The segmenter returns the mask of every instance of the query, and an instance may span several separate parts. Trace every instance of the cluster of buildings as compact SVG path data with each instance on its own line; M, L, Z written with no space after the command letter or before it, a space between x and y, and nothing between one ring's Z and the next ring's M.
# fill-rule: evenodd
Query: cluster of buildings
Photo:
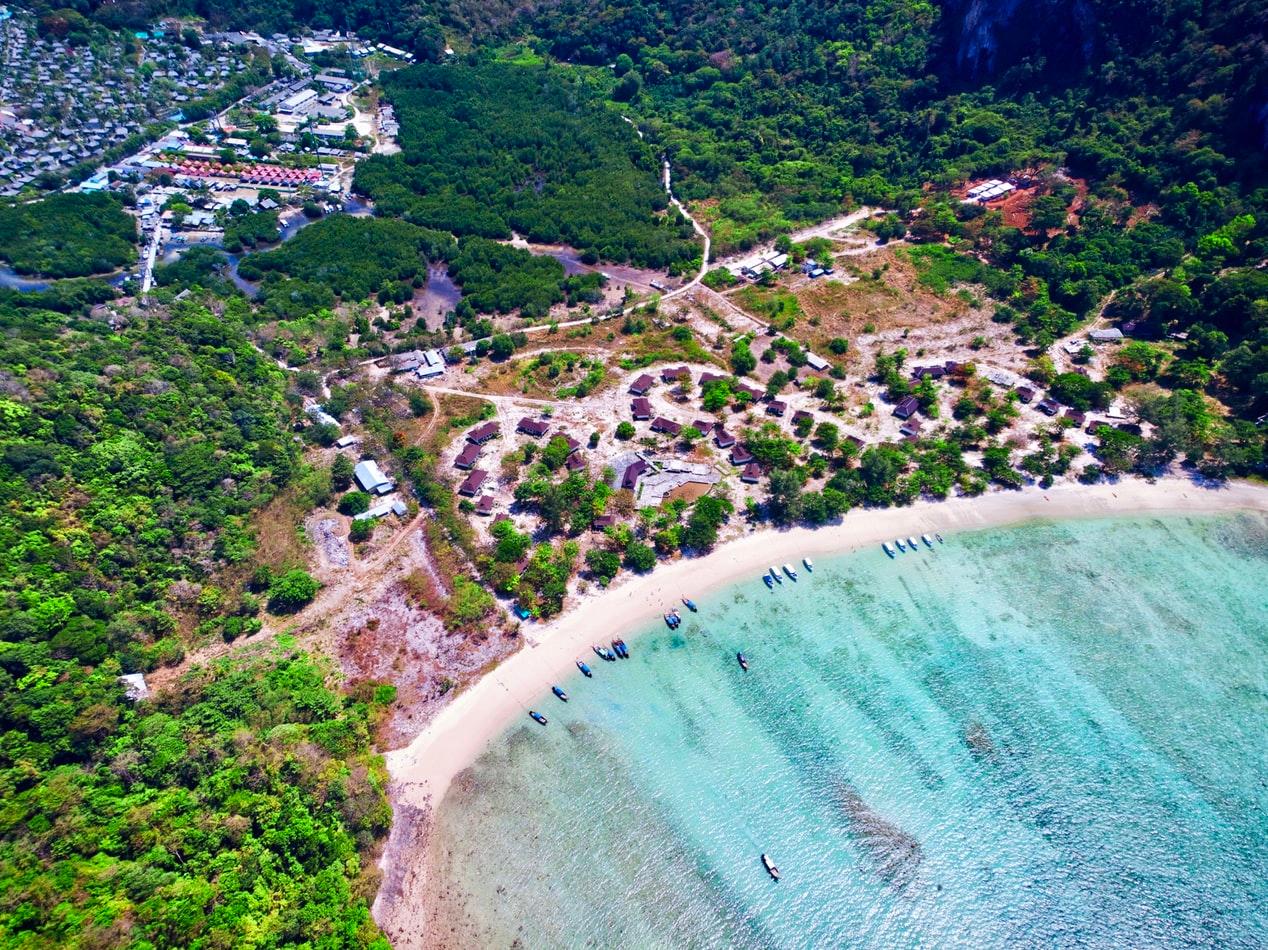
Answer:
M766 274L780 271L787 267L789 260L789 255L785 253L772 251L766 251L757 253L725 265L733 276L755 280Z
M224 43L206 43L197 51L183 45L180 38L157 28L132 35L116 34L87 46L71 46L58 38L38 36L35 17L20 10L0 20L0 196L13 196L30 187L38 187L48 176L62 176L76 166L91 161L155 120L179 119L182 106L216 92L242 68L243 54Z
M965 193L964 203L970 204L977 203L984 204L1002 197L1014 191L1019 186L1013 178L1008 180L992 179L969 188Z

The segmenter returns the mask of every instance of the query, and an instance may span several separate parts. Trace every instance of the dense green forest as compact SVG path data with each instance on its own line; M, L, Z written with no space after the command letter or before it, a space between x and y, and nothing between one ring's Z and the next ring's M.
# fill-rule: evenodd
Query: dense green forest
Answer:
M296 655L196 670L158 700L134 711L103 703L92 712L108 739L91 759L58 761L21 747L18 734L7 734L0 830L0 936L6 946L311 946L388 948L368 914L375 884L370 863L361 858L386 831L390 819L382 762L366 752L377 710L394 696L392 688L366 686L353 696L341 696L327 685L328 673L318 660ZM15 686L19 693L43 688L51 673L39 669Z
M17 946L81 945L226 946L246 942L384 946L366 909L374 888L358 858L384 832L388 818L380 766L368 757L369 729L391 691L371 688L346 699L331 691L324 668L302 657L194 673L155 703L131 707L117 678L121 672L148 671L183 658L186 626L227 639L256 630L265 595L272 610L291 610L313 596L313 582L302 572L256 572L248 589L223 589L210 582L218 568L251 564L254 543L248 517L298 474L282 371L248 343L241 298L214 312L191 300L132 317L115 332L82 310L98 298L88 283L45 295L6 294L0 305L0 364L6 368L0 410L0 797L0 942Z
M376 213L463 235L508 239L515 231L533 242L567 244L585 253L590 261L601 259L659 268L682 269L700 254L689 223L666 205L655 154L619 116L598 106L583 74L564 69L489 62L468 68L420 66L386 77L383 86L401 121L400 155L372 157L356 167L355 188L376 200Z
M405 300L412 296L412 288L425 283L428 260L444 260L453 253L453 239L445 234L398 220L337 214L329 216L304 228L283 245L273 250L248 256L241 263L238 273L250 280L258 280L274 273L325 287L332 293L349 301L360 301L383 291L402 289Z
M79 277L109 272L131 263L135 258L136 225L134 219L126 213L118 199L102 194L56 194L36 203L0 206L0 260L9 263L17 273L55 277Z

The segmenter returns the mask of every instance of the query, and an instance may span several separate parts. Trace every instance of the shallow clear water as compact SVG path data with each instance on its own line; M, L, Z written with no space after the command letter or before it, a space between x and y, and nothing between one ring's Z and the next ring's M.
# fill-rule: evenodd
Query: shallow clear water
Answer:
M828 560L771 593L758 580L696 597L701 608L677 634L661 629L632 640L633 660L594 664L595 679L568 678L566 707L541 689L549 727L516 722L455 785L441 807L429 854L443 941L491 946L704 947L1263 947L1268 936L1268 518L1242 516L1065 522L950 536L944 546L889 560L879 549ZM768 851L784 873L774 884L759 863ZM752 669L740 671L735 651L745 651Z

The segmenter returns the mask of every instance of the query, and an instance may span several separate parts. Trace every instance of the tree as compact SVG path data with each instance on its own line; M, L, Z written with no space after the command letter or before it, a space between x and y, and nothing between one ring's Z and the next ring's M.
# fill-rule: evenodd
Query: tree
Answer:
M369 494L358 490L347 492L340 500L338 506L338 511L342 514L350 516L361 514L369 509L371 501Z
M504 361L508 359L513 355L515 348L514 342L509 334L501 333L493 336L490 342L490 357L495 361Z
M627 567L636 572L643 573L650 571L656 564L656 553L650 546L632 539L625 551L624 561Z
M330 472L331 478L331 487L336 491L345 491L351 486L354 470L354 463L345 455L339 452L333 459Z
M269 589L269 607L272 612L281 614L297 612L313 600L321 584L302 569L292 569L274 579Z
M551 437L542 452L542 463L551 471L556 471L563 466L571 452L571 448L565 436L557 434Z
M616 438L623 440L631 439L636 433L636 428L630 421L622 421L617 426L615 432Z
M621 559L617 553L605 549L598 548L588 551L585 558L587 566L593 575L604 583L610 582L620 568Z
M802 511L801 500L803 483L800 473L791 469L778 469L771 472L767 505L771 520L779 524L790 524L800 519Z
M757 367L757 362L751 351L748 342L742 338L733 342L730 360L732 368L736 375L742 376L752 372Z

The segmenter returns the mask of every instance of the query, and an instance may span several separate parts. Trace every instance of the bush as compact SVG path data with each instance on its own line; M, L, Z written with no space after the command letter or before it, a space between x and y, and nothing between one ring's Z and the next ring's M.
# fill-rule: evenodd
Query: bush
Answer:
M283 614L296 612L311 602L322 585L302 569L291 569L275 579L269 589L269 609L275 613Z
M370 539L373 533L375 524L375 520L371 518L367 518L352 521L349 537L350 541L354 543L359 543Z

